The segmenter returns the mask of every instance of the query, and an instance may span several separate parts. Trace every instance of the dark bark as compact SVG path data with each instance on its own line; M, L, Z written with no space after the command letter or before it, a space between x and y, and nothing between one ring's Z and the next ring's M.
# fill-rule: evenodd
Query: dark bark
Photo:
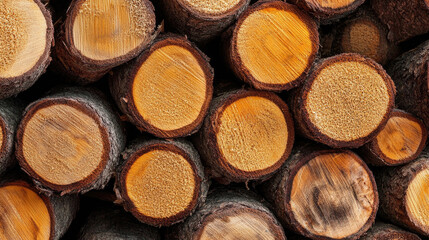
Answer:
M380 222L376 222L376 224L367 232L359 239L362 240L389 240L394 239L415 240L421 240L421 238L417 236L418 235L403 230L393 225Z

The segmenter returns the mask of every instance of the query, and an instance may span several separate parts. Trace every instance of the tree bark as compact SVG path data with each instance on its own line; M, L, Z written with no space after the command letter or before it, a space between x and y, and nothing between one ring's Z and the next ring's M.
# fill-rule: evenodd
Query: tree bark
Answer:
M421 238L415 234L405 231L393 225L380 222L376 222L376 224L367 232L359 239L362 240L381 240L396 239L417 240L421 240Z

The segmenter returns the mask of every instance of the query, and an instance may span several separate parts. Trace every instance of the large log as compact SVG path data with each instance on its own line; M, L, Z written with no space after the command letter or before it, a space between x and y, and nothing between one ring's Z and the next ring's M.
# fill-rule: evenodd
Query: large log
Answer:
M262 180L271 176L286 160L292 148L294 140L294 131L293 122L287 106L278 96L273 93L251 90L236 90L221 94L213 100L209 113L205 120L202 128L196 136L194 142L200 153L212 177L222 183L237 182L246 182L250 180Z
M410 232L405 231L400 228L393 225L380 222L376 222L376 224L367 232L359 239L362 240L387 240L391 239L400 240L421 240L421 238L417 235Z
M45 71L51 60L50 55L54 29L50 13L39 0L4 0L0 2L0 99L13 96L31 87Z
M370 228L374 221L378 206L378 200L377 187L371 172L359 156L348 150L331 150L307 143L295 148L290 157L279 172L269 180L261 185L260 189L264 195L274 206L276 214L282 222L284 226L304 236L314 239L357 239Z
M84 193L92 189L101 189L108 183L118 164L120 152L125 148L125 138L119 118L108 103L96 92L88 89L74 88L66 88L34 102L27 107L17 132L16 143L16 155L23 170L32 177L38 188L48 192L57 191L63 194L80 192Z
M238 78L258 89L280 91L290 89L299 85L303 80L307 74L314 60L319 48L319 37L316 22L309 16L293 5L280 1L259 1L247 9L239 18L236 24L225 33L224 40L225 55L230 66Z
M116 193L120 203L139 220L144 223L154 226L168 226L183 220L194 212L195 208L202 204L205 200L209 186L209 182L205 176L203 167L201 163L197 152L192 145L186 142L177 140L175 141L159 140L145 141L139 140L127 148L122 155L125 160L118 174L116 185Z
M136 59L115 72L110 82L110 90L118 106L126 115L140 130L148 132L158 137L171 138L187 136L197 131L201 125L208 109L212 97L214 72L209 63L209 59L197 48L184 37L170 34L166 34L160 37Z
M395 87L391 79L380 65L372 60L359 55L350 53L338 55L318 61L313 67L303 86L292 93L291 106L297 128L302 135L315 141L337 148L357 148L374 138L383 128L387 122L394 105Z

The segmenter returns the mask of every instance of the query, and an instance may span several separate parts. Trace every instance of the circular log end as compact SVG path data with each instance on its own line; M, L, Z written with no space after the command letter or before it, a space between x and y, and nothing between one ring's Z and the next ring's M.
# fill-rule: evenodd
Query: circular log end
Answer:
M232 40L232 45L230 49L231 61L233 69L240 78L258 89L282 91L298 86L305 76L313 62L318 51L319 44L317 27L314 20L294 6L280 1L272 1L254 5L244 12L239 19L235 27Z
M247 0L233 0L215 1L193 0L178 0L179 4L182 4L188 8L192 13L196 13L202 17L209 18L215 18L229 14L235 12L243 6L247 4Z
M293 174L287 184L287 191L290 195L287 200L286 207L291 213L292 224L297 228L300 233L308 237L316 239L332 239L349 238L351 235L357 237L364 233L373 223L378 206L378 197L375 183L372 174L367 167L358 156L349 151L337 151L329 150L314 153L310 155L292 170Z
M333 1L319 0L301 0L305 3L305 8L310 10L316 17L322 19L320 20L325 20L336 19L348 13L353 11L366 1L364 0L337 0Z
M413 223L418 228L427 236L429 236L429 180L429 167L428 165L417 173L411 181L406 191L405 203L407 212L410 219Z

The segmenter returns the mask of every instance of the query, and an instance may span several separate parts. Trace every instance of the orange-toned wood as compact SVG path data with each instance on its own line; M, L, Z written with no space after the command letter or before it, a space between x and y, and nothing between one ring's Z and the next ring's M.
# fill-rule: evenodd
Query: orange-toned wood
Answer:
M329 24L347 15L352 12L362 4L363 4L365 0L291 0L291 2L295 4L309 12L317 19L323 24Z

